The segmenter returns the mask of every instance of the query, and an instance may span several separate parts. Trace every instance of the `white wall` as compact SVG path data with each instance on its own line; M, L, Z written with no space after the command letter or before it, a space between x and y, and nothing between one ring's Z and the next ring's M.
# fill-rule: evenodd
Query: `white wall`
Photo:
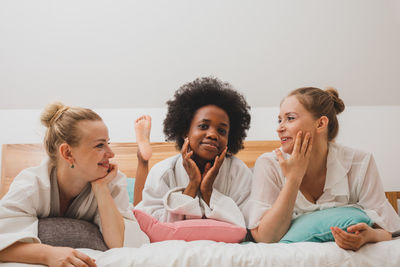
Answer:
M400 191L400 179L399 170L400 162L398 154L400 150L399 134L400 128L398 121L400 114L400 106L388 106L356 107L348 107L339 117L341 127L337 141L343 144L372 152L375 157L383 182L386 191ZM162 130L162 124L167 110L159 107L150 109L100 109L96 110L103 118L109 129L111 142L134 142L135 138L133 126L134 119L142 114L149 114L153 117L151 141L164 141ZM41 143L44 130L38 120L41 110L0 110L0 144L11 143ZM277 140L276 130L277 122L278 107L252 108L252 121L247 140Z
M123 108L164 107L165 102L180 85L197 77L212 74L230 82L245 94L251 106L256 107L275 106L290 89L310 85L324 87L328 85L338 87L347 105L379 106L384 105L400 105L400 33L400 5L398 0L254 0L250 1L236 0L72 0L65 1L43 0L0 0L0 96L0 109L39 109L52 100L59 99L67 103L95 108Z
M231 83L244 94L252 107L253 121L248 140L275 139L277 104L290 90L303 86L336 86L348 108L340 117L342 129L338 138L338 142L374 152L386 190L400 190L400 181L398 173L400 144L398 140L400 111L400 0L337 0L333 1L313 0L256 0L252 1L232 0L154 0L150 1L128 0L73 0L65 1L43 0L1 0L0 8L0 143L41 143L42 130L38 122L40 111L46 104L55 99L63 101L67 104L93 108L101 114L109 126L111 139L116 142L134 141L133 121L139 114L150 113L153 117L152 141L163 141L162 124L165 113L165 103L179 86L198 77L213 74Z

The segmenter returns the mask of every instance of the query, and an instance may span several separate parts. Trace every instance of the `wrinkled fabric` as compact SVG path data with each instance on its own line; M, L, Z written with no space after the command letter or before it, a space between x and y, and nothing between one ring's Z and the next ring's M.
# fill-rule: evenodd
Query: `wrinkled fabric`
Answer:
M398 232L400 229L400 218L386 198L384 192L383 186L372 154L343 146L336 143L329 143L329 148L327 160L327 171L325 184L323 193L315 203L312 203L306 199L299 189L293 212L293 219L305 213L333 207L346 206L355 206L363 209L371 219L375 223L389 232ZM275 152L270 152L262 155L257 159L254 170L253 181L251 195L245 214L250 229L256 228L265 212L270 209L277 198L285 183L286 179L283 175ZM284 154L285 159L291 155Z
M57 186L56 177L52 180L49 175L49 160L47 157L39 166L25 169L15 177L7 193L0 201L0 251L18 241L34 243L40 243L38 236L38 219L53 216L58 216L59 208L58 188L53 187ZM121 213L124 219L125 226L124 241L124 246L137 247L149 242L148 238L141 230L129 206L129 199L126 187L126 177L120 171L116 178L108 184L110 191L118 209ZM75 199L66 212L66 216L71 218L80 219L93 222L98 225L101 231L100 216L98 212L96 200L89 184Z
M182 157L180 154L160 162L153 166L148 175L142 195L143 199L135 208L145 211L164 223L187 219L191 219L208 218L228 222L239 226L246 227L244 218L242 212L250 194L251 180L252 174L250 170L242 161L235 157L231 157L225 158L213 185L213 189L209 205L203 200L199 194L193 198L182 193L190 181L187 173L183 166Z

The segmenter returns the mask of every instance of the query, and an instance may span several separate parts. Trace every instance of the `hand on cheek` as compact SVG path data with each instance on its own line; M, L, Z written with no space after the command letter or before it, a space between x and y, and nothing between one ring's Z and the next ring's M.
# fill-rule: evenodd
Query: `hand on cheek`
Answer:
M200 186L200 191L202 195L205 202L209 205L209 203L211 196L212 192L213 184L221 166L225 158L227 151L228 147L225 147L225 148L221 154L215 158L214 163L211 167L211 163L207 163L205 167L204 171L202 175L202 180Z
M312 140L311 135L308 131L302 139L303 134L300 130L296 136L294 147L291 156L287 159L284 158L282 152L278 149L275 150L281 169L286 178L292 182L295 182L299 187L308 167L309 161L311 156L312 146Z
M117 176L118 170L118 166L115 164L110 164L110 166L107 172L109 173L105 176L105 177L97 179L91 182L91 183L93 190L95 190L101 187L105 187Z
M181 151L182 159L183 163L182 161L183 166L187 173L189 177L189 183L187 187L185 189L183 193L190 196L194 198L196 195L200 185L202 179L200 171L198 167L192 158L193 152L194 151L189 151L190 146L189 145L189 139L186 137L183 145Z

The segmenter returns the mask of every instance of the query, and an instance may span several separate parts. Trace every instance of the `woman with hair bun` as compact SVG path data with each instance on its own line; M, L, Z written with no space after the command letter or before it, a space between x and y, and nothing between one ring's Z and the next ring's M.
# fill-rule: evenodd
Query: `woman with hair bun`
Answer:
M400 219L386 198L373 156L367 153L340 145L334 142L339 129L337 114L341 113L345 107L336 90L332 88L326 90L310 87L293 90L281 103L277 130L282 146L273 152L264 154L257 159L254 170L252 189L246 216L254 239L258 242L272 243L280 241L289 231L294 219L306 214L312 214L319 210L324 210L329 208L350 206L362 209L372 222L372 227L363 222L355 224L343 230L332 224L330 231L337 245L345 249L357 250L366 243L382 241L391 239L391 233L400 231Z
M14 180L7 193L0 201L0 261L8 262L38 263L50 266L96 266L95 261L80 251L67 247L59 247L42 244L38 236L38 223L39 219L51 217L65 217L93 222L99 227L104 239L105 244L110 248L126 246L136 247L149 242L148 238L141 230L130 209L125 177L118 169L117 165L110 163L110 159L115 156L109 145L108 129L99 115L89 109L78 107L69 107L57 102L47 105L41 116L41 123L47 128L44 140L44 145L48 156L39 166L23 170Z

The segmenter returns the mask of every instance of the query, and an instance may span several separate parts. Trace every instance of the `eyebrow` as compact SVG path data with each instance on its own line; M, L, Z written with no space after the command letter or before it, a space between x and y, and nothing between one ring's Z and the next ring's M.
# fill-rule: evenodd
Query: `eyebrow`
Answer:
M97 139L93 141L96 142L106 142L110 141L110 139L106 140L108 139Z
M293 114L294 115L298 115L298 113L294 112L288 112L283 115L286 116ZM278 115L278 118L280 118L280 115Z
M210 123L212 121L207 119L203 119L199 122L206 122ZM225 123L223 123L223 122L219 124L220 126L229 127L229 125Z

